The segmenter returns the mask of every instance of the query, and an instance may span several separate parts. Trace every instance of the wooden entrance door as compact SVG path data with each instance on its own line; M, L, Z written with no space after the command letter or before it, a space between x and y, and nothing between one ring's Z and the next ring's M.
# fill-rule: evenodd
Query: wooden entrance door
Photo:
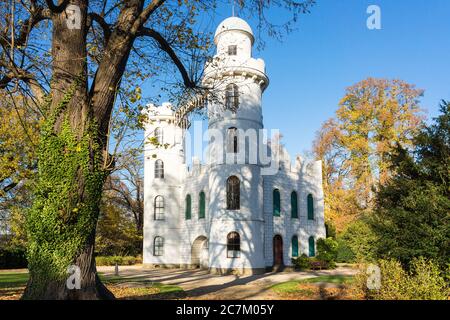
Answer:
M275 266L279 266L283 265L283 244L282 237L279 235L275 235L273 239L273 248L274 264Z

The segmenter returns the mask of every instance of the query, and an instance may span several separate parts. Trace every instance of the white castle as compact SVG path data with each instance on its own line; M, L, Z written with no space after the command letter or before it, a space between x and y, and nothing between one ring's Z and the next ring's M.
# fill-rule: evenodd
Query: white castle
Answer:
M227 273L252 274L292 266L291 258L304 254L315 256L317 239L325 237L323 192L321 161L305 164L298 155L294 166L283 146L274 143L270 145L270 164L262 161L263 138L258 134L263 128L262 105L262 94L269 84L263 59L252 58L253 34L249 24L236 16L224 20L217 28L214 39L217 49L216 55L206 66L202 82L206 86L213 86L222 94L219 98L206 101L209 139L207 164L202 164L195 158L188 167L185 157L185 144L188 122L180 120L179 114L167 102L159 107L149 105L146 110L148 117L145 130L146 137L152 137L153 143L146 144L145 152L143 262L146 267L206 268L215 273ZM275 165L277 170L267 170Z

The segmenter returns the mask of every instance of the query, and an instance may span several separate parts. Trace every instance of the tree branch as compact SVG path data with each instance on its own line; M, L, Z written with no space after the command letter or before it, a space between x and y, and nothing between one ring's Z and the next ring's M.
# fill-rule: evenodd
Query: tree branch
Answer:
M144 8L140 14L134 22L132 27L130 31L131 31L132 34L136 34L148 19L152 13L162 5L164 4L165 0L154 0L145 8Z
M196 86L195 82L190 78L186 69L181 61L171 46L164 38L161 34L154 30L146 27L142 27L137 34L137 36L148 36L152 38L158 42L160 48L167 53L180 72L183 79L184 85L189 88L195 88Z
M55 5L53 2L53 0L46 0L47 5L49 9L50 9L52 13L60 13L64 11L69 3L69 0L65 0L59 5Z
M111 34L111 29L109 24L107 23L106 22L102 16L96 13L92 12L88 14L88 24L89 26L92 25L93 20L94 21L98 23L102 29L104 34L104 43L106 44L108 41Z

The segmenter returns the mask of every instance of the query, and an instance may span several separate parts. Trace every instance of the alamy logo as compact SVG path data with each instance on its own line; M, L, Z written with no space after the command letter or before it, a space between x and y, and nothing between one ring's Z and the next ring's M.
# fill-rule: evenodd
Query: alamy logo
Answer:
M369 30L380 30L381 28L381 8L377 5L369 5L367 9L367 14L371 14L370 15L367 19L366 25Z
M65 12L67 17L66 20L66 24L68 29L77 29L77 30L81 29L81 11L79 6L71 4L67 6Z
M369 290L379 290L381 287L381 272L379 266L372 264L370 264L367 268L366 272L368 276L366 285Z
M192 145L193 143L194 154L199 155L201 160L206 160L206 164L257 164L261 166L261 175L274 175L278 172L280 164L279 154L280 152L280 144L276 141L269 142L267 138L269 134L272 136L280 136L279 129L273 129L269 130L265 129L256 129L250 128L246 130L231 128L226 132L216 129L208 129L203 132L202 121L194 121L193 138L188 130L185 134L185 148L187 152L186 158L189 159ZM207 142L207 148L203 149L204 142Z
M67 272L69 275L68 279L66 281L66 285L67 289L72 290L77 289L78 291L81 287L81 271L79 267L75 265L71 265L67 268Z

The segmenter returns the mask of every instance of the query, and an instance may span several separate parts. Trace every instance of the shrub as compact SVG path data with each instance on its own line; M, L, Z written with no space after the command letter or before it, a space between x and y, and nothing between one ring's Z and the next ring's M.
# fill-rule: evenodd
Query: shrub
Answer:
M297 270L306 270L310 268L310 263L309 259L306 254L302 254L302 255L296 258L292 258L292 262Z
M368 217L363 217L351 223L338 238L337 240L339 244L338 251L338 262L371 262L375 260L375 252L378 240L372 229L367 221ZM349 259L349 261L344 261L345 259Z
M337 241L338 245L337 252L336 262L343 263L352 263L356 262L356 258L355 254L352 250L347 242L341 238L338 238Z
M97 256L96 259L96 265L99 266L113 266L117 263L119 265L132 265L142 263L142 258L139 256L135 257L131 256Z
M24 248L16 247L14 248L4 248L0 249L0 269L7 269L26 268L27 266L26 251Z
M398 260L381 260L377 262L380 269L381 277L380 288L369 290L367 286L368 275L366 271L368 266L364 266L356 277L356 283L359 291L368 299L385 300L447 300L450 293L448 285L440 271L438 264L431 260L430 261L422 257L411 260L411 266L409 271L404 270Z
M317 247L318 253L316 257L317 261L322 261L325 268L335 268L336 264L336 260L338 251L338 244L332 237L324 239L325 238L318 239L317 243Z

